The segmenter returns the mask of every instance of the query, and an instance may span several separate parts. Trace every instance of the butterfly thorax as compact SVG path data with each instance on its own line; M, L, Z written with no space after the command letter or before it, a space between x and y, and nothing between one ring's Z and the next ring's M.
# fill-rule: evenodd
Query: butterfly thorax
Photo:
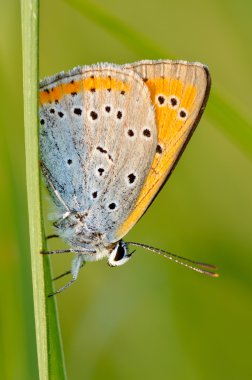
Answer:
M93 225L91 229L87 224L86 221L88 214L89 213L85 212L75 211L68 213L60 219L53 224L57 229L60 236L69 244L73 247L80 249L82 248L86 250L90 249L91 252L94 251L100 252L101 256L106 256L114 249L115 243L107 242L104 234L100 232Z
M128 250L127 244L122 239L112 243L107 241L105 235L93 228L91 229L86 225L85 220L88 214L75 211L65 215L54 224L62 238L75 249L79 251L83 250L84 261L96 261L104 258L108 258L108 264L111 266L119 266L127 262L131 256Z

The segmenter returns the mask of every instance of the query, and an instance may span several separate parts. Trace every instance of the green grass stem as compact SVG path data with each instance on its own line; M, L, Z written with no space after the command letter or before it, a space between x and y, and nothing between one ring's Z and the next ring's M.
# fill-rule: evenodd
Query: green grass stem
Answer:
M62 351L61 340L55 299L53 297L49 298L46 296L52 291L51 278L50 262L48 257L44 257L40 254L41 250L46 249L42 220L40 186L39 153L38 99L38 57L39 35L38 29L39 19L39 0L21 0L22 26L23 62L23 78L24 112L25 139L27 189L31 255L33 290L38 361L40 380L66 380L65 368Z

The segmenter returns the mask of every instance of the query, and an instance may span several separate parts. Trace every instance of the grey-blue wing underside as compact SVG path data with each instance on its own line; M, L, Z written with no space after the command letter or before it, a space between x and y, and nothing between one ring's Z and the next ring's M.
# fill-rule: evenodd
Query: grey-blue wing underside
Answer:
M144 181L151 167L157 143L157 132L154 112L148 90L141 78L134 72L115 65L106 64L87 67L78 67L70 72L46 79L41 84L41 92L48 92L50 100L41 102L40 109L41 129L40 133L41 163L46 168L50 182L54 189L47 181L47 185L53 196L54 201L63 214L66 210L65 204L70 211L82 212L85 216L85 229L105 235L107 242L113 242L115 238L115 232L132 211ZM69 92L71 84L79 90ZM57 100L53 91L60 96ZM55 196L55 190L59 196Z

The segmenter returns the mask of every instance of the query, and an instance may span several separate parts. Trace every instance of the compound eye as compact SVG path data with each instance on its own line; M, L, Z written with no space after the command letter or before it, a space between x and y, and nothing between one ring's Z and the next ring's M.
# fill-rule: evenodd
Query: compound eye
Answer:
M118 242L115 247L112 251L109 257L108 262L109 265L114 267L116 266L120 266L126 263L129 259L131 255L129 254L128 253L127 245L122 241L122 240Z

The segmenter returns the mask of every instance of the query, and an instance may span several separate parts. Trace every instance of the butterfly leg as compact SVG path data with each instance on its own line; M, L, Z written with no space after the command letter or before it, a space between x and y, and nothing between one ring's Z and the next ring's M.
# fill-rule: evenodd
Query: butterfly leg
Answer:
M85 264L84 257L82 254L78 254L75 258L72 263L72 267L71 272L73 277L72 280L65 285L54 292L48 295L48 297L50 297L62 292L64 290L70 287L77 279L79 272L80 268ZM63 275L58 277L58 278L63 276L64 274ZM67 272L66 273L67 275Z
M53 238L57 238L60 236L56 234L54 234L46 236L47 241L48 240Z
M58 277L53 278L53 281L57 280L67 275L73 273L71 272L73 271L69 270L65 272L60 275L56 276ZM83 266L85 265L85 263L84 261L80 267L80 269L84 267Z
M69 274L71 274L71 270L69 270L65 272L60 275L57 276L53 278L53 281L57 280Z

